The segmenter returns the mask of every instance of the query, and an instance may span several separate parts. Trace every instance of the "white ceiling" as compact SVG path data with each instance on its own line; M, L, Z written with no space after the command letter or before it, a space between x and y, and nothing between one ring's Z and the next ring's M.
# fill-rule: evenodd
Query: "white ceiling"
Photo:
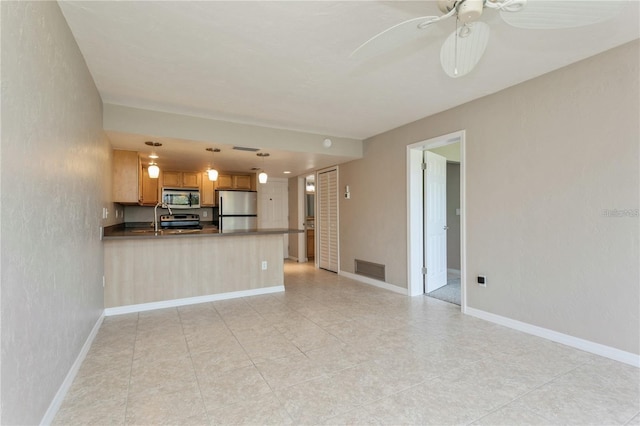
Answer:
M254 1L61 1L60 5L87 63L104 102L114 104L319 134L363 139L500 90L609 49L639 37L639 2L634 0L629 3L627 10L614 19L587 27L562 30L525 30L508 26L495 11L485 9L482 19L491 27L490 41L483 58L470 74L458 79L448 78L439 65L440 45L454 29L455 20L449 19L398 40L385 40L376 47L376 54L353 59L349 54L371 36L401 21L418 16L440 14L434 1Z

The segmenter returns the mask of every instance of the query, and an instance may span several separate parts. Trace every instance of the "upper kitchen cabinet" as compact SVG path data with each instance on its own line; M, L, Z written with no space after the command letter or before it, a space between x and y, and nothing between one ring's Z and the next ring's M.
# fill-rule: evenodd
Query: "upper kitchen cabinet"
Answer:
M147 167L142 165L142 163L137 152L131 151L113 150L113 173L112 177L113 189L113 201L122 204L151 205L155 205L159 199L159 192L158 179L151 179L148 175Z
M163 184L164 187L185 188L199 188L201 179L200 173L196 172L189 172L167 171L162 172Z
M211 207L215 206L215 186L216 182L210 181L207 172L202 172L200 179L201 183L200 190L200 203L201 207Z
M219 174L217 182L216 189L223 190L250 190L255 189L255 176L242 174Z
M113 157L112 182L113 186L112 193L114 202L125 204L139 204L139 180L138 176L140 172L139 165L138 153L133 151L129 151L113 150Z

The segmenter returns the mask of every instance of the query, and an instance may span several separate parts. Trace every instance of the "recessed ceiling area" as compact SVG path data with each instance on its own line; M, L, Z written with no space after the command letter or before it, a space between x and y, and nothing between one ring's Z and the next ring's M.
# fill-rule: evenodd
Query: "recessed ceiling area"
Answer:
M304 153L267 148L259 151L271 154L263 160L253 151L235 150L233 144L213 143L164 137L153 137L153 141L162 143L162 147L151 147L144 144L148 140L146 135L105 131L114 149L131 150L139 152L143 160L147 159L151 162L150 154L154 152L160 157L154 160L162 170L195 171L205 171L212 166L219 170L223 170L227 172L242 172L257 173L256 169L264 170L272 177L286 178L301 175L310 170L316 170L352 160L352 157L308 152ZM218 148L221 152L211 153L206 148Z
M586 27L548 30L528 30L508 26L495 10L485 10L480 20L490 27L489 41L484 55L471 73L460 78L449 78L440 65L440 49L447 36L455 30L455 19L446 20L395 39L383 40L371 53L353 59L349 54L370 37L402 21L419 16L442 15L435 1L106 1L60 1L60 7L85 58L104 103L279 129L293 130L318 135L318 139L341 137L361 140L498 91L639 38L639 2L631 0L623 12L612 19ZM272 155L265 162L296 175L320 167L348 160L315 153L268 149ZM212 140L162 139L164 153L172 155L177 163L206 169L207 157L205 150L217 136L211 135ZM245 159L239 152L229 152L230 141L216 140L215 146L223 151L214 158L226 167L243 170L256 165L255 158ZM109 129L108 135L115 148L135 149L142 142L165 135L117 133L123 129Z

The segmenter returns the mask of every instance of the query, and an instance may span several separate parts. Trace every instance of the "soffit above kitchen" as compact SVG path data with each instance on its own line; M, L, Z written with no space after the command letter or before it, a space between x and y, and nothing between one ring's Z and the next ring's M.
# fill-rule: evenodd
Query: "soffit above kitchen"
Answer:
M456 28L453 18L406 37L382 43L372 55L355 58L349 56L363 41L401 21L420 16L441 14L435 1L259 1L255 2L233 1L61 1L60 5L105 103L274 128L295 130L321 136L363 139L498 91L638 38L639 34L639 2L631 1L623 13L610 20L581 28L545 30L519 29L506 24L495 11L484 12L481 19L491 28L490 41L483 56L471 74L455 79L447 76L440 65L440 50L444 40Z

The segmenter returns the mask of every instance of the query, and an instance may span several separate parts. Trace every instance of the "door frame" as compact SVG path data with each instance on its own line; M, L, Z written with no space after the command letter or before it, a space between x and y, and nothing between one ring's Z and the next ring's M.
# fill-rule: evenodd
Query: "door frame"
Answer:
M306 241L306 234L305 195L305 181L307 174L297 177L297 192L296 196L298 201L297 210L298 223L295 224L294 229L302 229L305 231L296 235L298 248L297 259L299 263L308 263Z
M408 284L407 292L409 296L424 295L422 270L424 255L424 234L423 211L424 202L422 165L423 159L423 151L459 142L460 146L460 203L461 215L460 219L461 271L461 311L465 314L467 305L466 296L466 265L467 251L466 240L467 236L466 223L466 134L465 129L419 142L407 146L407 272Z

